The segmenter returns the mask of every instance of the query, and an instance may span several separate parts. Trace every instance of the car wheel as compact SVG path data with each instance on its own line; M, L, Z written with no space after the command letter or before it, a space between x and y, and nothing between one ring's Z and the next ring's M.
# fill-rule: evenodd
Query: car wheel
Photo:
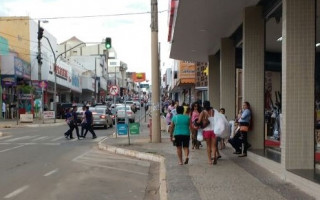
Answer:
M107 129L108 127L106 123L104 126L104 129Z

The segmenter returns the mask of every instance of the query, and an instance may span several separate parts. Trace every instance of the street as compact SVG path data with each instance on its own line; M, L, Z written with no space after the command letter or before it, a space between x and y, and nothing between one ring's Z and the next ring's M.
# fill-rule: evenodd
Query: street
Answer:
M115 132L115 128L104 129L96 128L97 139L92 140L89 132L85 140L66 140L63 135L68 126L64 126L32 128L25 128L3 129L5 136L0 137L0 176L2 181L0 183L0 198L6 199L41 200L46 199L50 200L63 199L84 199L144 199L147 185L150 163L146 161L138 160L120 156L97 150L97 143L107 137L109 137Z

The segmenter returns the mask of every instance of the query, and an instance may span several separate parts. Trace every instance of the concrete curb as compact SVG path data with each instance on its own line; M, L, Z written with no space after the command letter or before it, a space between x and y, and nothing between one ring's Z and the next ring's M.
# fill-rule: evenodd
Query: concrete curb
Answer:
M97 147L101 150L103 150L111 152L117 154L134 157L140 159L152 161L157 162L159 162L160 166L159 175L160 188L159 189L160 200L167 200L167 191L166 176L165 159L163 156L151 154L149 153L140 152L133 150L126 149L120 148L114 146L102 144L102 142L109 138L105 138L105 139L99 142Z

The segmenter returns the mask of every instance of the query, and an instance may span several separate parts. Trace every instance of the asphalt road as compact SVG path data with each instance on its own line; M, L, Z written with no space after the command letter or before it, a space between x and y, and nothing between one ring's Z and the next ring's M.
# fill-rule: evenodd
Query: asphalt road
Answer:
M81 200L110 199L114 200L119 199L123 200L130 199L145 199L147 186L149 177L150 163L146 161L137 160L108 153L103 151L97 150L97 143L106 137L111 136L115 130L114 128L104 129L95 129L98 138L93 140L90 134L83 140L66 140L63 135L68 126L57 126L55 127L19 128L2 130L7 136L0 137L0 199L31 200Z

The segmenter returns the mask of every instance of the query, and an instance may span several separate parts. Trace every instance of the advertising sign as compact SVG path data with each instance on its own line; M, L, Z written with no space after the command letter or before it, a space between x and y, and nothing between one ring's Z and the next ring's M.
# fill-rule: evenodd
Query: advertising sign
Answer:
M126 136L127 134L127 125L125 124L117 124L117 132L119 136Z
M182 79L189 79L189 82L194 83L195 83L195 78L196 72L195 74L196 68L196 67L194 63L191 63L180 61L179 70L179 78Z
M139 73L133 72L132 74L132 78L133 82L144 82L146 80L145 73Z
M54 119L55 118L55 114L54 111L44 111L43 114L44 119Z
M140 126L140 124L138 123L131 123L129 126L130 133L131 135L135 135L139 134L140 130L139 132Z

